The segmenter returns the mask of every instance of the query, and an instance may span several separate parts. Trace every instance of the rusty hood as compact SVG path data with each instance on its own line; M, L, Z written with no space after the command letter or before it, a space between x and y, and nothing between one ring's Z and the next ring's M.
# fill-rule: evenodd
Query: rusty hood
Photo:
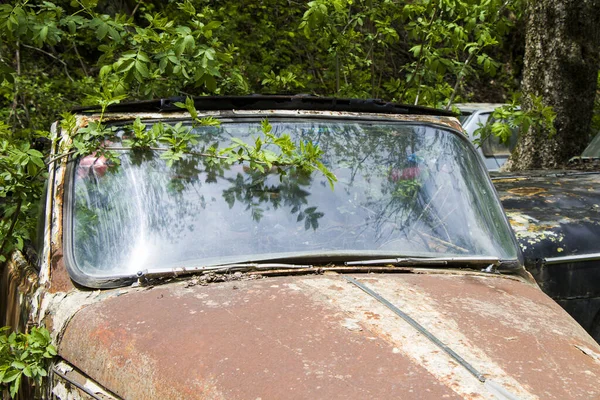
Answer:
M286 276L198 285L195 279L132 291L88 305L76 313L66 327L59 346L59 355L115 394L127 399L173 399L368 398L487 399L502 398L535 399L600 398L600 347L563 310L536 287L517 278L478 273L436 273L431 271L424 274L352 274L354 278L409 315L469 364L511 397L502 397L384 304L347 280L347 275Z

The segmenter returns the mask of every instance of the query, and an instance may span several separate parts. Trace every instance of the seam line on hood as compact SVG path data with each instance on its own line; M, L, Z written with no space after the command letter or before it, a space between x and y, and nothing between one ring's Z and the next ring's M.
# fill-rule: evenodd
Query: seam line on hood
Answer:
M377 293L351 276L344 276L345 279L384 305L408 323L428 339L439 347L462 366L466 369L482 383L486 382L486 377L463 358L446 345L430 332L407 314L394 305Z

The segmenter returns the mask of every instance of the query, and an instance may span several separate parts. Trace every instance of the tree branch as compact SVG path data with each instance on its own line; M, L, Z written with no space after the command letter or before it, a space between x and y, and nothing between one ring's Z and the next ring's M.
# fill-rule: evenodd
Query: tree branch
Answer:
M80 62L80 64L84 73L86 77L89 77L89 75L86 67L84 63L82 58L79 53L77 47L75 43L73 43L73 48Z
M73 82L74 82L74 80L70 75L68 71L68 66L65 62L54 55L48 52L36 47L24 44L22 45L25 47L34 50L36 50L54 59L62 64L64 68L67 77Z
M451 96L446 107L446 110L449 110L455 98L458 88L459 84L460 84L464 77L464 72L466 68L472 59L474 55L474 52L472 52L467 59L463 65L457 77L457 79Z

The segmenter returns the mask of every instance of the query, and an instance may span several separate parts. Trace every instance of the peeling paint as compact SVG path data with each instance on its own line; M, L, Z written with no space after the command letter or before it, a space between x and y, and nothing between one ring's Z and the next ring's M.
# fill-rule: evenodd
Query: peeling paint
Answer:
M507 190L509 193L514 194L520 196L530 196L539 195L547 192L547 190L543 188L535 187L519 187L521 188L516 188Z
M327 280L312 279L303 282L324 293L343 309L378 334L388 338L398 351L424 367L440 381L464 398L496 399L485 389L484 385L408 324L401 320L388 309L369 296L344 283L338 284L344 291L330 290ZM432 331L447 345L451 347L475 366L506 386L523 399L533 399L537 398L513 380L481 350L462 335L459 328L453 321L451 316L439 314L437 304L432 303L432 299L424 296L412 285L397 286L403 279L394 279L394 284L377 278L365 278L363 281L410 315L418 319L418 322ZM368 317L368 313L376 313L381 317L376 320Z

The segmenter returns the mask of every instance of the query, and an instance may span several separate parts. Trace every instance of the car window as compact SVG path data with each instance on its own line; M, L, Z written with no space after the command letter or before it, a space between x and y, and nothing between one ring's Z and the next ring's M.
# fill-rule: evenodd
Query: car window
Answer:
M600 134L597 134L595 137L583 152L581 156L584 157L596 158L600 158Z
M72 241L74 260L79 271L91 277L134 274L138 271L169 266L196 266L211 263L244 262L293 254L442 255L488 255L510 260L517 257L509 229L490 183L475 153L462 136L439 127L411 124L360 121L272 120L273 134L290 133L296 142L311 140L324 150L323 162L339 179L332 190L321 173L309 176L294 170L260 173L243 164L214 167L207 158L192 154L168 167L159 150L140 154L122 151L119 166L97 155L79 159L73 176ZM220 127L202 127L195 129L199 142L197 150L217 142L227 145L233 137L249 142L260 133L260 121L222 123Z
M458 118L461 124L464 125L468 119L472 116L472 114L468 112L462 112L461 115L458 116Z
M505 156L509 156L512 152L516 145L518 137L518 128L511 128L512 134L510 138L508 143L501 143L500 138L492 134L491 134L481 142L481 148L483 153L486 157ZM490 118L487 121L488 124L493 124L494 120Z

